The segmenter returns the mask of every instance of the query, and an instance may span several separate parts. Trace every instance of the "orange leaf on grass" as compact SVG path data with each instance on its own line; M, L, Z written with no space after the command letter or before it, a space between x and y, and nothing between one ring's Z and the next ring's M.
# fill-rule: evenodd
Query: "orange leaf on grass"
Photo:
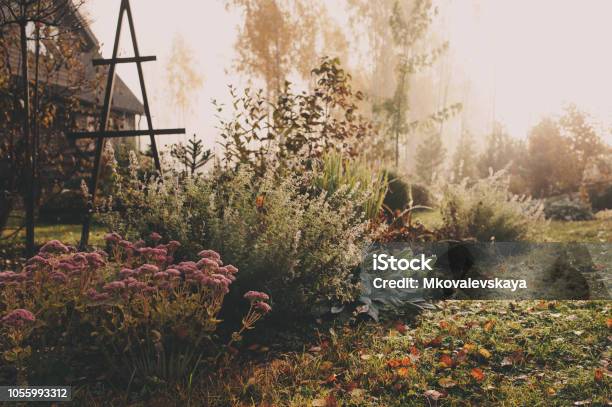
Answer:
M594 380L597 382L601 382L603 379L603 375L604 377L603 370L600 368L596 368L594 374Z
M486 349L484 348L480 348L478 352L480 355L486 359L489 359L491 357L491 353Z
M441 387L446 388L450 388L456 386L457 383L451 378L449 377L442 377L444 378L440 378L438 382Z
M447 368L451 368L452 367L454 363L451 357L450 356L445 354L440 357L439 362L442 365Z
M410 369L406 367L402 367L398 369L396 373L397 373L397 375L404 378L409 376L410 372Z
M402 335L406 333L408 329L407 325L400 321L397 321L394 325L394 329L398 331Z
M484 372L479 368L472 368L470 373L473 378L478 381L480 381L484 380L485 376Z
M606 323L606 325L608 329L612 329L612 318L607 318Z
M389 359L391 360L387 361L387 365L391 368L396 368L401 366L401 360L397 359Z
M328 383L326 384L332 383L337 381L337 378L336 374L330 374L324 381L324 383Z
M436 336L436 337L432 339L424 344L425 347L439 347L441 344L442 340L441 336Z
M441 329L445 329L445 330L449 328L449 323L443 320L439 322L439 326Z
M476 349L476 345L472 343L466 343L465 345L464 343L463 349L466 353L470 353L474 351Z
M493 320L488 320L483 326L483 330L486 332L490 332L493 328L495 325L495 321Z

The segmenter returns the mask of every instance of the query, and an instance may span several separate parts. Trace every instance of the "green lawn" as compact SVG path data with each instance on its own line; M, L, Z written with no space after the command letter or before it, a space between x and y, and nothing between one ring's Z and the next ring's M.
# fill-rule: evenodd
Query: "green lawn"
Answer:
M537 226L534 235L531 240L542 242L572 242L595 243L612 242L612 216L608 216L588 221L561 221L557 220L542 222ZM433 210L431 211L416 212L413 216L413 221L419 221L430 228L441 226L442 220L438 211Z
M58 239L64 243L73 245L78 244L80 239L82 226L79 224L42 224L35 227L35 240L37 245L41 245L50 240ZM90 243L93 245L103 245L104 227L97 225L93 225L90 234ZM13 228L8 228L3 233L3 237L11 234L17 229ZM23 227L16 238L22 240L25 236L25 229Z
M414 322L400 320L383 324L365 323L350 327L323 323L309 327L317 340L304 342L304 351L287 351L282 344L258 340L255 332L239 350L238 355L224 363L219 371L184 385L172 386L156 385L145 395L126 395L122 389L97 393L85 388L76 389L76 398L81 405L100 405L167 406L171 405L242 406L381 406L464 405L521 406L611 405L612 399L610 366L612 337L612 309L609 301L445 301L438 303L439 310L425 312ZM540 224L535 239L542 241L612 242L612 218L578 222L548 222ZM76 244L80 235L80 225L39 225L36 230L38 243L53 239ZM431 211L417 213L414 217L430 227L440 223L439 214ZM103 229L95 226L91 242L102 244Z

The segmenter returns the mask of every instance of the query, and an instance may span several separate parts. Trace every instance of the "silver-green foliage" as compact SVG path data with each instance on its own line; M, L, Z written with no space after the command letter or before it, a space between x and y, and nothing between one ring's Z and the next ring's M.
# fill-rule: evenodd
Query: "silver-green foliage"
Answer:
M182 241L184 255L205 247L218 251L226 261L240 268L240 280L237 285L249 285L250 289L265 289L271 296L277 312L304 314L324 305L353 301L358 291L356 279L352 274L359 261L365 238L365 224L362 212L363 194L347 191L345 186L332 194L314 191L312 175L279 177L271 171L258 178L251 170L243 169L236 172L217 169L207 177L183 178L172 175L166 177L163 183L152 181L147 183L131 180L124 181L116 196L119 210L103 214L102 219L112 229L132 237L145 237L155 230L167 238Z
M458 184L448 184L444 186L440 209L443 220L442 232L447 237L455 239L475 238L480 241L488 241L492 239L499 241L510 241L521 240L528 237L535 222L543 219L543 211L541 203L525 196L518 196L508 192L508 181L503 172L499 172L469 184L468 179Z

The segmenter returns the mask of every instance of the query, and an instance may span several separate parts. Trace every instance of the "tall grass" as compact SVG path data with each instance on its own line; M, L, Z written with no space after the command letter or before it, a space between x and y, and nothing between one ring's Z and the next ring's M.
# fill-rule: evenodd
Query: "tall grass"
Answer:
M379 215L388 187L388 178L386 172L376 170L363 159L347 159L337 152L330 152L325 155L322 161L322 167L320 173L315 179L315 186L326 191L331 195L342 189L344 189L361 194L366 196L362 208L365 218L370 219L374 219Z

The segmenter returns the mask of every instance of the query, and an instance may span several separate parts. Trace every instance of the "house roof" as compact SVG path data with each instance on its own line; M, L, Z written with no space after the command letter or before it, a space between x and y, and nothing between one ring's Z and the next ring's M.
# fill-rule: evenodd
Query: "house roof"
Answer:
M73 9L72 15L80 24L82 31L87 42L87 48L89 51L82 54L82 61L85 67L87 77L94 77L102 73L104 79L107 77L108 67L104 66L94 67L91 61L96 58L101 58L101 54L99 53L100 43L87 22L76 8L72 5ZM116 74L115 81L112 104L112 109L140 115L144 114L144 108L141 102L125 83L120 76ZM100 85L100 89L87 89L81 94L77 96L85 102L96 104L101 104L104 96L104 88L106 85L106 80Z
M88 103L99 105L103 103L108 67L104 66L93 67L91 60L95 58L101 58L100 53L96 52L83 53L83 63L85 67L85 75L89 78L99 77L103 79L98 82L96 87L96 81L93 81L95 88L86 87L76 96L81 100ZM116 74L114 88L112 103L112 110L141 115L144 114L144 110L143 105L121 78L120 76Z
M66 24L78 23L81 28L83 43L83 51L78 55L84 70L78 74L85 79L85 85L81 85L74 96L83 102L100 106L103 102L107 76L108 66L93 66L92 59L101 58L99 42L87 23L77 9L68 1L68 7L72 8L71 13L66 16L71 19ZM116 74L112 104L113 111L140 115L144 114L144 108L141 102L120 77ZM72 73L62 68L48 77L49 83L61 89L67 89L74 86ZM20 49L14 47L9 47L8 51L12 67L19 67L21 63ZM17 68L13 73L21 77L21 69ZM29 66L31 70L33 75L33 67Z

